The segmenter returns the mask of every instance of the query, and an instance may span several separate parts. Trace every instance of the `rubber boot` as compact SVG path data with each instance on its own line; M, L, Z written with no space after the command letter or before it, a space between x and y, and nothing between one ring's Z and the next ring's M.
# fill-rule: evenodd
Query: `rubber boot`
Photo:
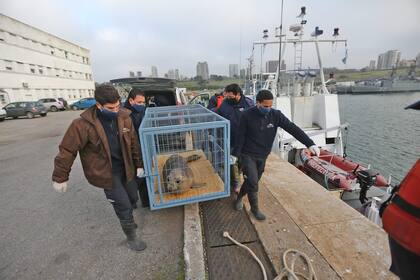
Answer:
M258 203L258 192L251 192L253 193L248 193L248 197L251 208L251 211L257 220L265 220L266 218L264 214L259 210Z
M246 193L243 187L242 187L240 191L237 196L237 198L234 204L234 209L238 211L242 210L243 208L243 204L242 199L244 195L245 197Z
M124 232L127 238L127 244L130 249L136 251L141 251L145 249L146 245L141 239L137 238L136 231L137 225L133 222L135 221L121 221L121 225Z

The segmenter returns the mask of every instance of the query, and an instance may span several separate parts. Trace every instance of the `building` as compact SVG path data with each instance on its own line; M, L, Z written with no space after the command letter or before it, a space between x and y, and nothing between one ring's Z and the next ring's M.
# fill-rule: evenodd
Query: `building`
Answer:
M377 68L378 70L387 69L391 69L398 66L399 60L400 62L401 52L397 50L390 50L378 56L378 61Z
M158 77L158 71L156 66L152 66L151 69L151 77L155 78Z
M375 60L370 60L369 67L370 70L375 70L376 62Z
M141 71L137 71L137 77L142 77L142 72Z
M240 77L241 79L245 79L246 77L246 69L241 69L240 72Z
M268 60L270 61L266 61L266 67L265 71L269 73L273 73L277 71L278 63L278 61L274 60Z
M209 71L207 62L198 62L196 68L196 76L200 77L204 80L208 80L209 78Z
M134 71L129 71L129 76L130 78L134 78L135 76L135 75Z
M416 66L419 67L420 67L420 52L416 57Z
M411 60L403 59L399 61L399 65L397 66L402 67L410 67L415 65L416 64L416 60L414 59Z
M71 102L84 97L94 96L95 85L92 76L92 70L90 62L90 51L87 49L2 14L0 14L0 105L18 101L35 101L43 98L61 97Z
M266 62L266 72L271 73L276 73L278 70L278 60L271 60ZM282 70L285 70L286 68L285 60L282 60L281 67Z
M175 79L175 70L171 69L170 69L165 76L166 77L170 79Z
M239 75L239 69L238 71L239 67L238 64L229 64L229 77L232 78L237 78Z
M175 80L180 80L180 78L179 69L176 69L174 70L175 74L174 72L175 78Z

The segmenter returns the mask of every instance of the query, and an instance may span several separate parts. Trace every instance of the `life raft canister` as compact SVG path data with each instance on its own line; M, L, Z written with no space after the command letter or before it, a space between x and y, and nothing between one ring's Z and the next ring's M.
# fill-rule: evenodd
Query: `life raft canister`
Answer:
M420 158L411 169L403 180L398 188L390 200L389 204L384 207L382 218L383 226L386 232L404 248L420 256Z

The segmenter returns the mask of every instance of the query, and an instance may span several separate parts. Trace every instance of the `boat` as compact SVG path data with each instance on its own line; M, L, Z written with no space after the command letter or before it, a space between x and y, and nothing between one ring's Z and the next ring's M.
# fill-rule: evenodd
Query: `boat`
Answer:
M395 77L395 68L391 73L391 78L386 78L369 80L357 81L350 85L337 86L337 94L369 94L399 92L416 92L420 91L420 80L415 77L415 65L410 68L407 76L399 77Z
M268 40L268 31L264 30L264 40L253 43L252 54L248 60L250 72L245 88L245 94L253 99L260 89L266 89L271 91L275 97L273 101L273 108L280 110L288 118L305 131L318 147L322 148L322 154L320 158L311 157L308 153L307 148L282 129L278 129L272 151L282 158L304 171L316 181L330 190L339 189L343 200L347 196L343 193L352 193L352 195L358 195L361 202L370 196L366 192L372 186L388 187L389 183L380 175L370 169L368 165L359 164L347 159L345 152L347 143L342 141L346 138L348 124L340 122L338 95L330 91L328 86L333 78L325 80L319 44L332 44L335 49L340 44L344 44L345 54L343 60L345 64L347 57L347 40L339 38L339 29L335 28L330 39L319 39L324 32L317 26L309 39L303 37L306 20L306 8L302 7L299 17L301 23L292 25L289 30L293 33L291 37L281 34L276 34L277 40ZM294 47L294 62L293 69L279 69L279 62L275 73L266 73L255 71L254 58L257 47L261 45L261 65L263 61L263 55L266 48L273 45L280 46L278 62L283 60L287 44ZM319 69L304 69L302 62L302 44L309 44L315 46L319 65ZM317 86L315 79L319 76L321 83ZM385 194L384 190L379 194Z
M329 190L338 190L350 192L360 190L360 195L359 199L361 203L366 203L366 193L368 189L373 186L385 188L389 186L388 181L380 174L368 168L341 156L322 149L319 157L311 155L308 149L301 149L299 153L296 156L295 165L302 171Z

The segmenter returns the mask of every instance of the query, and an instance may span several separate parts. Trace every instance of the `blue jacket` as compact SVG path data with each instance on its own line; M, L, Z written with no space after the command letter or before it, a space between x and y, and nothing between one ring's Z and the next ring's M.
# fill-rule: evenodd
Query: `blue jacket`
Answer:
M300 142L308 147L314 145L314 142L308 137L306 133L292 122L278 110L272 109L267 115L263 115L255 105L254 107L248 110L241 115L240 123L236 137L237 141L233 150L232 155L238 157L243 154L262 159L267 157L271 151L272 146L277 132L278 127L282 128Z
M253 101L242 94L238 103L234 105L231 105L224 100L220 106L215 112L221 116L229 120L230 122L230 139L231 149L233 149L236 140L236 136L239 125L240 117L242 112L251 107L254 106Z

